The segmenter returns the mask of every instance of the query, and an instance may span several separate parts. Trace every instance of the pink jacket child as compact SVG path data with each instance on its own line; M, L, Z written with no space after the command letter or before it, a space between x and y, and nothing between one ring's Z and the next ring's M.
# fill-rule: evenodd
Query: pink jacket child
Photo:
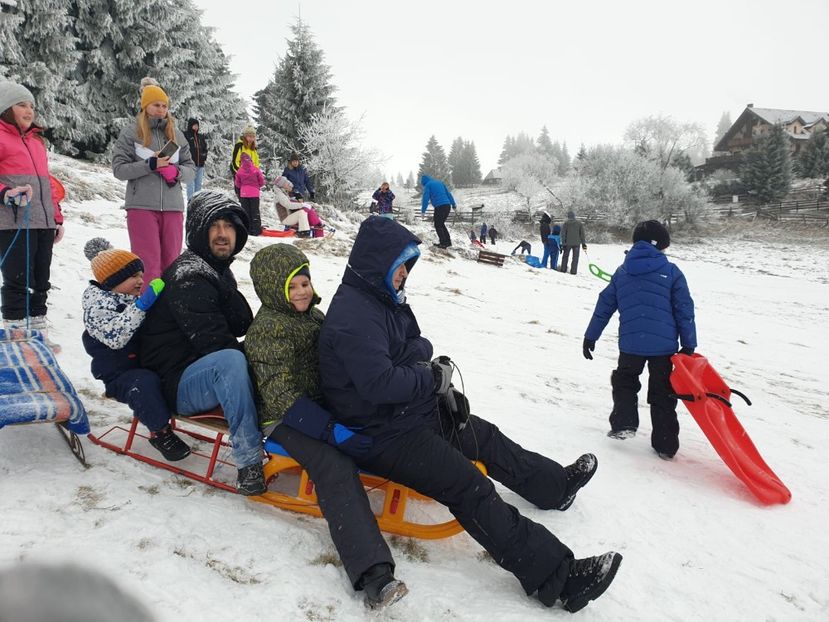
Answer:
M240 198L260 198L260 188L266 184L263 174L259 168L254 165L249 154L243 153L241 157L241 165L235 176L235 186L240 190Z

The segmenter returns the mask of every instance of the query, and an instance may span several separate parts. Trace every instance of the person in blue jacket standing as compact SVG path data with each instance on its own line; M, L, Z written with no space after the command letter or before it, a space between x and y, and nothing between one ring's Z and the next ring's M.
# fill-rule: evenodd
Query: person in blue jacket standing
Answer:
M421 181L423 188L421 213L425 214L430 200L434 208L434 225L439 241L433 245L443 248L452 246L450 235L445 223L451 209L456 209L456 204L454 198L445 184L441 181L430 177L422 174Z
M663 252L670 244L670 235L666 228L655 219L637 224L633 232L633 246L600 295L583 340L583 356L591 361L596 342L615 311L619 310L619 356L617 369L612 372L611 381L614 406L610 418L611 429L607 436L618 439L634 437L639 424L637 405L641 385L639 377L647 362L649 375L647 400L651 408L652 429L651 444L661 459L672 459L679 447L679 429L676 410L677 401L670 383L672 368L671 356L677 352L691 356L697 345L694 306L685 277L679 268L668 260Z
M546 268L548 257L549 259L551 269L557 269L558 265L558 259L560 252L561 245L560 238L561 227L558 225L554 225L551 231L546 237L544 247L544 255L542 261L542 266Z
M291 181L293 188L291 195L303 201L307 199L311 201L315 201L315 190L307 170L300 162L300 156L296 153L292 153L289 157L288 163L281 175Z

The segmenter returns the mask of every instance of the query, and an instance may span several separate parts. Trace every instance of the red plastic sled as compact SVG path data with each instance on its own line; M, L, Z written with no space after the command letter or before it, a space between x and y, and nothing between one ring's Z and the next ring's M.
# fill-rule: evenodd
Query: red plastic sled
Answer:
M295 237L295 231L292 229L280 230L268 228L263 228L261 231L261 235L269 237Z
M690 356L677 354L672 357L674 367L671 377L671 383L678 398L682 400L720 457L731 470L763 504L788 503L792 494L762 458L753 443L733 412L730 401L732 393L739 395L750 405L750 401L742 394L729 388L705 357L698 354Z

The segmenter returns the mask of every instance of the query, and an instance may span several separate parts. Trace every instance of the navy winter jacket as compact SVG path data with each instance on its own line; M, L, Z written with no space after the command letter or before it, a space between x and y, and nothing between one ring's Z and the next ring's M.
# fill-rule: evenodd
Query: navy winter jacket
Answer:
M678 267L670 262L663 253L647 242L641 241L634 244L620 267L616 270L609 284L600 294L591 320L585 334L586 339L597 340L613 314L618 308L619 314L619 350L624 353L645 356L671 355L678 351L677 337L683 347L696 348L697 344L694 315L694 306L685 277Z
M443 182L432 178L426 175L422 175L421 182L423 189L421 208L421 212L425 214L430 200L434 207L449 205L455 210L456 204L454 198L451 193Z
M433 351L431 343L421 335L416 319L408 304L397 302L385 287L384 280L389 269L407 245L421 241L405 228L389 219L373 216L363 222L351 253L342 282L331 302L319 338L320 373L323 392L328 406L338 420L352 428L360 428L375 439L374 452L381 451L386 441L415 427L433 422L437 407L434 378L429 366L417 363L431 361Z
M282 175L292 182L293 192L301 194L314 193L314 188L307 170L304 166L301 165L296 168L285 167L282 173Z

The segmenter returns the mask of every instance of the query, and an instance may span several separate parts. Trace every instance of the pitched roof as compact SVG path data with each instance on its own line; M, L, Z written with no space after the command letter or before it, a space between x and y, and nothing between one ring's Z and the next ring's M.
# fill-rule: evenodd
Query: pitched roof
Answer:
M745 117L753 114L765 122L772 125L781 124L787 124L799 118L807 128L816 122L822 120L829 122L829 112L822 112L795 110L759 108L748 106L714 147L714 151L725 151L727 144L738 126L741 125ZM796 135L788 133L791 138L808 138L808 135Z

